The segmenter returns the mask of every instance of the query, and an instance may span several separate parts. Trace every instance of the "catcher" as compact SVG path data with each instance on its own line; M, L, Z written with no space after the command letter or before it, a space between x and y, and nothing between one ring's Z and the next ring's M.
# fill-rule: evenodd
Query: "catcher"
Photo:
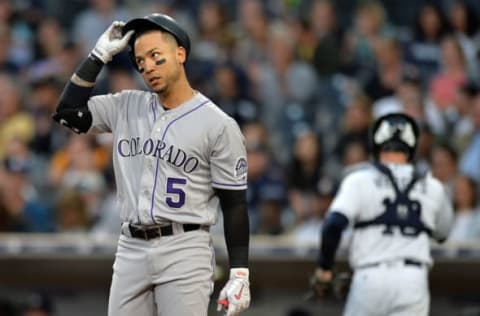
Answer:
M453 211L442 184L429 173L422 173L415 168L414 161L420 131L415 121L407 115L396 113L380 117L374 124L370 134L370 143L373 156L373 163L365 168L356 170L345 177L338 192L331 205L324 223L318 263L313 278L313 286L318 296L323 296L332 288L334 259L343 232L349 225L353 230L349 256L350 265L354 273L344 312L345 316L406 315L425 316L429 314L430 297L428 286L428 272L432 265L432 259L430 253L430 238L440 242L446 240L452 225Z

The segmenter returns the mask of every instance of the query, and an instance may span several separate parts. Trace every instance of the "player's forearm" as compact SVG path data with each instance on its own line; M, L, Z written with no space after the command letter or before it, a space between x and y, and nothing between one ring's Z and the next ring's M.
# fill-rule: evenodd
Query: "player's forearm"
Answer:
M92 93L96 78L103 67L103 62L93 55L91 53L86 60L79 66L77 70L72 76L70 80L65 87L57 106L56 112L53 117L54 120L78 133L83 133L87 132L91 125L92 121L92 117L87 105L89 99Z
M336 212L330 212L325 221L322 230L322 239L318 261L318 266L325 270L330 270L333 268L335 256L337 250L340 242L343 230L348 226L348 220L343 214Z
M94 55L90 54L77 69L66 86L61 96L59 104L59 110L63 107L74 108L86 106L92 92L96 79L104 64Z
M222 210L224 215L224 230L229 259L230 268L241 267L248 267L249 253L249 222L246 198L246 190L217 190L217 195L219 196Z

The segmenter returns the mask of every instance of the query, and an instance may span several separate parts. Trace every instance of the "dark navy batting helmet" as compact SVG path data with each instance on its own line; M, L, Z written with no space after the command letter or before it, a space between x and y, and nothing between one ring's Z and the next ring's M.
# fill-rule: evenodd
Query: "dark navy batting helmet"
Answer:
M187 59L190 51L190 39L186 31L171 17L165 14L156 13L140 18L136 18L128 21L122 29L122 35L125 35L129 30L134 30L135 32L129 41L130 53L130 57L135 66L136 64L134 50L134 45L136 38L147 31L158 29L172 34L176 40L178 45L184 48L186 52L186 57Z
M415 120L411 117L402 113L392 113L380 117L375 121L370 132L370 144L373 156L377 161L380 151L396 151L405 152L408 156L408 161L413 161L417 149L419 134L419 128Z

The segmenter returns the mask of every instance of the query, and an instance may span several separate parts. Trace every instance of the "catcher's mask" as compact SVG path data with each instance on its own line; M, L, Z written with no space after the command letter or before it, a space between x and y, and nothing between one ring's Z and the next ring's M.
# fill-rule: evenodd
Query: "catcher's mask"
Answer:
M406 153L410 162L414 160L417 148L419 135L419 127L413 118L403 113L392 113L380 117L375 122L370 132L370 144L373 156L375 160L378 160L380 151L397 151Z
M154 14L148 15L142 18L136 18L128 21L122 29L122 35L125 35L129 30L134 30L135 32L129 41L129 48L130 46L129 56L134 66L138 70L136 63L134 49L134 44L137 37L150 30L159 30L167 32L173 35L176 40L178 45L184 48L186 52L186 58L187 60L190 50L190 39L186 31L171 17L165 14L155 13Z

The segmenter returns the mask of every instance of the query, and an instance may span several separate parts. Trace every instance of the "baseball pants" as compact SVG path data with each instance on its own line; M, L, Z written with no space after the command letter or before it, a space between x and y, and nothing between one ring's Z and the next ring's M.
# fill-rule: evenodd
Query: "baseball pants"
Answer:
M209 232L202 230L197 230L149 240L144 240L123 235L120 236L113 266L113 273L109 299L108 316L206 316L210 297L213 291L214 257L214 251Z
M382 263L374 267L356 269L353 278L343 316L383 316L387 315L392 316L427 316L429 312L430 297L428 286L428 269L425 265L421 266L406 265L403 260L393 262Z

